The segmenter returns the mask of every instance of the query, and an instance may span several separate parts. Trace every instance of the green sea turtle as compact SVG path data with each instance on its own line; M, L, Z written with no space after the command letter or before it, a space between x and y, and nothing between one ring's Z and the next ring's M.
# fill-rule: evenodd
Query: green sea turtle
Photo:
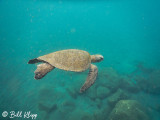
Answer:
M34 73L35 73L35 79L39 79L43 78L46 74L55 68L57 68L68 71L81 72L82 72L88 69L89 68L90 70L87 79L84 84L81 88L80 91L81 93L85 91L87 89L95 82L98 72L97 66L96 66L90 63L99 62L103 60L103 56L101 55L91 55L87 52L82 50L72 49L66 49L68 50L63 50L54 52L43 56L41 56L37 58L29 60L28 64L35 64L33 63L44 62L41 64L37 65L37 68Z

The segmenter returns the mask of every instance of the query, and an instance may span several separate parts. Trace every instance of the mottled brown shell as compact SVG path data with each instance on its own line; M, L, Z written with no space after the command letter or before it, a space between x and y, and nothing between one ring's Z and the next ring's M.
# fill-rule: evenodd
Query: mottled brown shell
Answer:
M91 58L89 53L85 51L74 49L69 49L67 50L63 50L55 52L42 56L38 57L37 59L45 61L57 68L69 71L81 72L89 68L91 63Z

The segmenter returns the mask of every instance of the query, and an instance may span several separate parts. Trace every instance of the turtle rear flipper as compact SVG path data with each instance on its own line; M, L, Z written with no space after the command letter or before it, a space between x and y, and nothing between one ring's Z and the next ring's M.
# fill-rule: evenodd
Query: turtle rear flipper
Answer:
M30 60L29 59L28 64L34 64L40 62L42 62L36 58L35 58Z
M97 66L96 66L92 64L91 64L89 73L87 79L82 87L81 86L80 93L81 93L85 91L90 87L92 86L90 85L93 85L96 79L98 73L98 69Z
M55 68L56 67L54 67L51 65L47 63L43 63L38 65L37 64L37 68L34 73L35 73L35 77L33 77L37 80L42 78L49 72Z

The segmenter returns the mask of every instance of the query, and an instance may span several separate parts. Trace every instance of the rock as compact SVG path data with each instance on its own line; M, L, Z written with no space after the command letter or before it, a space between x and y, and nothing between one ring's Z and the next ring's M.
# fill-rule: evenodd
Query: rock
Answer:
M96 93L97 91L97 97L102 99L106 97L110 94L110 90L108 88L101 86L98 87Z
M107 98L109 99L107 99L110 106L113 107L114 107L116 103L120 100L125 100L129 98L130 97L129 94L124 91L120 89L118 89L117 92L116 92L112 95Z
M100 109L102 105L102 102L98 97L95 101L96 106Z
M65 98L65 96L68 96L62 91L59 90L61 89L53 88L47 87L49 88L43 88L39 90L39 94L38 98L39 96L39 101L42 102L47 102L45 101L52 103L54 102L52 101L59 101L57 100Z
M69 116L68 120L93 120L93 118L94 118L92 113L88 111L89 112L84 111L80 109L77 109L73 111Z
M110 67L111 68L105 68L100 71L99 70L99 75L98 79L100 80L95 81L102 86L103 86L110 89L112 93L113 92L114 92L118 89L121 84L121 77L114 69Z
M49 110L52 109L52 105L54 109L54 102L52 101L56 101L56 96L55 98L54 92L57 96L59 94L57 94L53 91L51 90L53 89L47 88L42 88L44 89L40 89L38 99L39 99L38 104L38 106L37 106L40 111L46 111L44 112L48 113L53 110Z
M104 116L103 115L102 111L100 109L96 109L98 110L95 110L94 115L93 113L94 119L92 120L106 120Z
M140 89L136 81L133 79L127 76L123 76L121 82L121 86L119 86L123 89L128 91L132 93L136 93L140 92Z
M47 114L51 114L50 113L55 111L57 109L57 105L55 104L54 104L51 106L50 107L45 105L41 103L38 103L38 109L41 111L43 111L47 113Z
M98 109L94 111L93 116L94 116L94 119L93 120L106 120L106 118L108 114L105 114L108 113L108 109L107 108L109 107L107 107L105 110L104 109ZM107 110L106 110L107 109Z
M142 90L147 93L154 94L160 94L160 70L154 70L153 72L147 75L147 77L140 75L135 77L135 81L136 80L138 85L140 86L141 90Z
M141 104L134 100L122 100L118 102L115 107L112 111L109 116L109 120L150 120L147 114L146 113L146 109L142 106L141 105Z
M97 97L96 87L97 86L93 85L84 93L83 94L83 95L88 97L92 100L95 100Z
M65 89L67 90L67 91L72 98L76 99L79 92L80 91L76 91L78 90L72 87L69 87Z
M49 119L51 114L54 114L57 109L57 105L56 104L52 104L52 106L50 102L49 104L47 103L38 103L38 110L39 110L45 113L41 113L41 117L44 119Z
M58 111L61 112L61 113L66 115L67 114L70 112L72 112L76 107L73 101L69 99L66 99L62 101L58 106ZM69 111L69 112L68 113L68 111Z
M54 88L47 87L49 88L42 87L39 91L38 98L38 102L37 107L38 109L41 113L41 118L44 119L48 120L51 116L51 115L56 113L58 108L58 101L59 101L66 98L66 96L69 96L65 94L64 95L64 91L60 91L60 89Z
M119 74L112 68L106 68L102 69L99 73L99 75L98 79L101 79L96 81L99 82L100 85L105 87L109 88L111 93L113 93L119 88L126 90L133 93L136 93L140 91L140 89L137 83L136 84L136 80L131 76L133 75L128 74L130 75L123 75Z
M141 90L142 90L147 93L154 94L160 94L160 71L159 69L155 69L147 67L142 64L138 64L140 65L137 65L137 69L131 74L132 78L137 82L138 86L140 86Z
M154 94L160 94L160 70L154 70L150 75L148 81L147 80L148 85L145 87L148 87L148 92Z

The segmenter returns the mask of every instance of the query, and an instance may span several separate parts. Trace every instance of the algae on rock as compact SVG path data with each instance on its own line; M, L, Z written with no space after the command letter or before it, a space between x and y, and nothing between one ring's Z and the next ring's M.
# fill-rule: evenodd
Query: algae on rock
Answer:
M140 103L134 100L122 100L118 102L115 107L110 114L109 119L110 120L150 120L148 114L147 116L146 110Z

